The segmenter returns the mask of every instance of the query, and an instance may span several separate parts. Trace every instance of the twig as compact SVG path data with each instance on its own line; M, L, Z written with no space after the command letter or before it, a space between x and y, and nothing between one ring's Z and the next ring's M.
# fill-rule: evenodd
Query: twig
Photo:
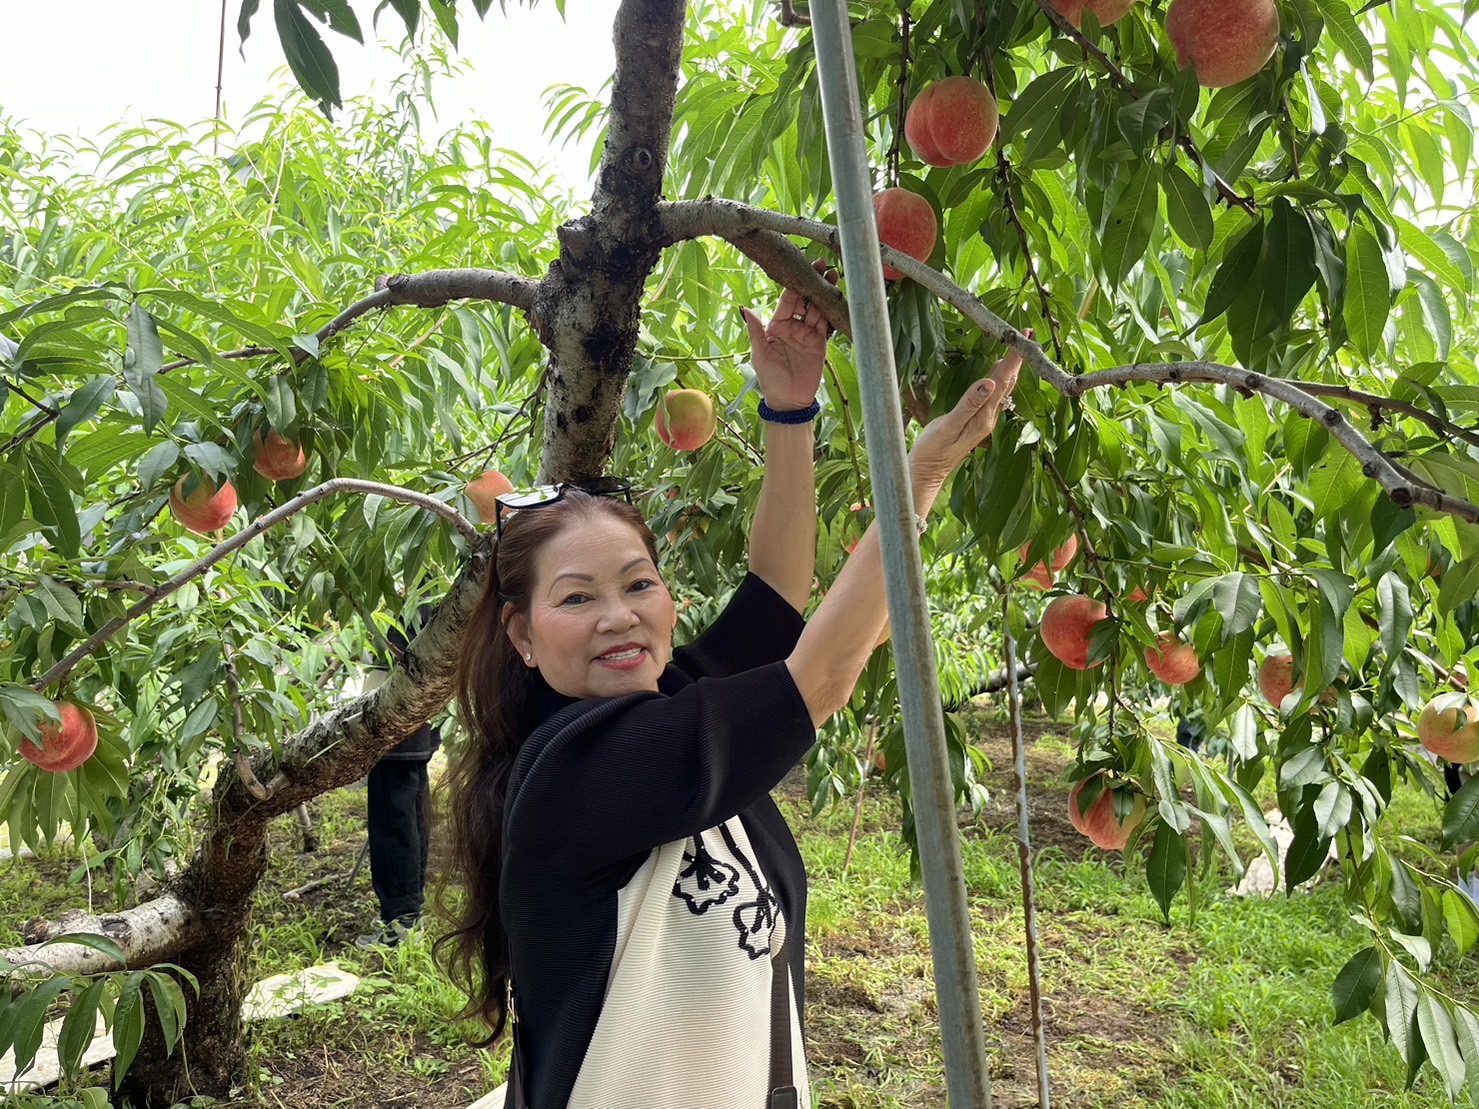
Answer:
M793 0L781 0L781 14L778 22L783 26L811 26L810 16L799 14L793 6Z
M228 0L222 0L221 7L218 47L218 66L214 117L216 128L213 134L213 157L218 154L218 145L219 127L221 120L224 66L224 48L226 37Z
M95 651L102 643L157 603L204 573L218 562L275 526L313 503L339 492L358 492L418 505L450 521L471 545L476 545L480 537L476 527L455 509L426 494L382 483L346 478L335 478L307 490L257 519L159 587L156 593L138 602L120 616L116 617L30 685L38 692L65 677L77 663Z
M61 411L54 406L48 405L32 397L19 385L18 381L13 381L8 378L0 377L0 383L29 403L33 407L53 420L59 417Z
M1060 332L1060 324L1052 309L1051 295L1043 283L1036 265L1026 230L1016 206L1013 188L1013 171L1002 142L996 142L996 148L999 177L1002 183L1006 214L1016 230L1020 242L1027 271L1038 293L1042 313L1048 323L1052 337L1056 361L1064 362L1064 353ZM997 90L992 59L988 51L985 60L988 82L993 98Z
M233 760L243 784L253 798L260 802L270 799L270 794L254 773L242 745L244 727L238 674L235 662L235 651L229 640L223 638L222 643L224 655L228 693L232 707Z
M887 155L888 176L889 184L898 187L900 174L901 143L905 130L907 93L909 82L911 39L911 16L909 0L905 0L901 5L901 49L896 116L892 144Z

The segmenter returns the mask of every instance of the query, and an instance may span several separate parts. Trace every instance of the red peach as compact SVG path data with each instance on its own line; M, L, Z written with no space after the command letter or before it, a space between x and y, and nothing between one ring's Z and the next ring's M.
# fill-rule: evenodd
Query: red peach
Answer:
M68 701L55 701L54 705L60 713L60 724L45 719L40 726L41 747L27 738L21 740L19 751L23 757L44 770L58 773L76 769L90 758L97 747L98 733L94 716L88 709Z
M286 439L274 429L269 428L265 442L259 429L253 433L255 452L253 468L264 477L274 481L290 480L301 476L307 468L306 454L298 442Z
M999 108L995 98L981 81L965 76L953 76L927 85L914 99L906 116L905 133L912 149L922 161L937 167L960 165L977 161L995 141L999 125Z
M902 188L889 188L876 193L873 200L880 242L896 249L920 261L926 261L933 251L938 237L938 220L930 203L921 196ZM890 281L904 276L891 266L884 265L884 277Z
M513 491L512 482L500 471L490 468L468 482L465 489L466 494L473 503L478 513L480 522L487 525L495 520L497 509L497 498Z
M224 481L218 491L210 479L202 474L196 488L186 497L183 491L187 476L182 476L176 483L170 497L171 510L179 522L189 530L202 534L222 529L230 520L239 504L237 494L231 481Z
M1454 703L1451 695L1432 700L1423 710L1418 721L1419 740L1426 749L1439 757L1456 764L1479 761L1479 715L1469 701Z
M1194 647L1177 639L1172 633L1164 632L1159 637L1156 645L1145 649L1146 664L1158 678L1170 685L1185 685L1199 676L1202 668Z
M656 415L656 428L659 438L666 444L678 451L694 451L706 444L715 432L717 420L712 401L705 392L695 389L681 389L668 392L658 407Z
M1135 828L1144 820L1147 809L1145 796L1136 793L1131 813L1121 822L1116 814L1114 795L1116 791L1107 784L1085 812L1080 809L1079 796L1084 787L1096 778L1103 776L1102 772L1076 784L1069 796L1069 817L1075 829L1092 840L1096 845L1106 850L1123 850Z
M1200 84L1206 87L1219 88L1237 84L1259 72L1275 53L1280 30L1280 17L1274 0L1172 0L1166 19L1167 31L1181 67L1194 62Z
M1040 632L1044 645L1064 665L1077 671L1091 668L1087 660L1092 628L1109 616L1105 604L1082 595L1058 597L1050 603L1042 616ZM1093 668L1102 665L1102 661L1093 663Z

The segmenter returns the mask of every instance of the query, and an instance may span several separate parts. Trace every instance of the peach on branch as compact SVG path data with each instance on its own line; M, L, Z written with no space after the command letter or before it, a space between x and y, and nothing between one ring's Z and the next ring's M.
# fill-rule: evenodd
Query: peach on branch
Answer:
M1479 761L1479 716L1473 704L1457 695L1449 694L1432 700L1424 708L1418 720L1418 735L1423 746L1433 754L1452 763L1461 764Z
M1051 554L1050 559L1039 562L1023 575L1023 581L1034 588L1045 590L1051 587L1055 580L1054 575L1062 571L1070 563L1077 553L1079 542L1076 534L1070 534L1068 540ZM1030 541L1019 548L1019 559L1026 559L1031 545Z
M183 492L189 475L181 477L174 486L170 499L171 510L180 523L189 530L202 534L222 529L230 520L239 504L237 494L230 480L223 482L218 490L210 478L202 475L193 491L188 496Z
M1108 26L1123 18L1133 7L1137 0L1051 0L1052 6L1069 20L1076 27L1081 27L1083 12L1087 10L1092 12L1100 26Z
M60 715L60 723L44 720L39 727L41 743L39 747L29 739L22 739L18 750L23 757L47 772L63 772L75 769L91 757L97 747L98 735L95 719L88 709L68 701L53 702Z
M999 108L995 98L981 81L966 76L953 76L927 85L914 99L906 116L905 133L911 147L921 160L932 166L946 167L971 163L979 159L994 142L999 128Z
M1143 820L1147 810L1146 798L1138 793L1134 794L1131 810L1122 821L1116 812L1115 797L1116 791L1106 779L1102 790L1085 811L1080 808L1080 793L1089 783L1106 777L1102 772L1077 783L1069 795L1069 817L1075 829L1092 840L1096 845L1106 850L1123 850L1131 835Z
M265 440L259 430L252 435L255 452L253 468L264 477L273 481L291 480L302 475L307 467L307 457L301 445L296 441L285 438L275 429L269 428Z
M1259 72L1274 54L1280 30L1280 20L1275 0L1172 0L1167 17L1167 30L1181 68L1194 63L1200 84L1206 87L1219 88L1237 84Z
M678 451L694 451L706 444L713 435L717 424L717 418L711 398L700 389L679 389L668 392L658 406L656 416L656 428L659 438L667 445Z
M1145 655L1147 666L1161 680L1171 685L1184 685L1195 679L1201 672L1201 664L1193 647L1179 640L1173 633L1161 633L1155 646L1146 648Z
M466 494L477 510L480 522L486 524L495 521L497 498L513 491L512 482L502 473L495 469L488 469L468 482L465 489Z
M873 200L880 242L896 249L920 261L926 261L932 253L938 237L938 221L933 208L924 197L903 188L888 188L875 194ZM884 277L890 281L904 276L891 266L884 265Z
M1040 632L1044 645L1063 665L1076 670L1091 669L1087 659L1093 627L1109 617L1105 604L1083 595L1072 595L1057 598L1048 605L1042 616ZM1094 662L1093 667L1099 666L1102 662Z

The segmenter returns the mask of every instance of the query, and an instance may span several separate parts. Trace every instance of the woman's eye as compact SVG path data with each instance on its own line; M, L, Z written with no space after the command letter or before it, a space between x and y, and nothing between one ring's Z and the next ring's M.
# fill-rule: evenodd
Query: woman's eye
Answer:
M575 593L568 596L561 601L561 605L577 604L582 603L588 599L584 594Z
M634 591L643 591L655 587L656 583L647 579L642 579L632 583L630 589Z

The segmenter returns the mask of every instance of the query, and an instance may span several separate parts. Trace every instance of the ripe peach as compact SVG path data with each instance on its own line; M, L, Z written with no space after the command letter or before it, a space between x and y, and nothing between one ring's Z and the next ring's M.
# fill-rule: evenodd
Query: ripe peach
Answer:
M307 468L307 460L304 450L298 442L286 439L274 429L269 428L265 442L259 429L253 435L255 453L253 468L264 477L274 481L290 480L301 476Z
M196 487L187 497L183 490L188 477L182 476L175 485L170 498L171 510L180 523L189 530L202 534L222 529L230 520L239 504L237 494L231 481L224 481L218 491L208 476L202 475Z
M1195 62L1199 83L1206 87L1218 88L1237 84L1259 72L1268 62L1276 49L1280 28L1279 12L1274 0L1172 0L1167 17L1167 30L1181 68Z
M1465 701L1456 704L1451 694L1431 701L1423 710L1418 721L1419 740L1426 749L1439 757L1456 764L1479 762L1479 716L1472 703Z
M1259 686L1263 695L1276 710L1294 689L1293 670L1294 661L1291 654L1267 656L1259 667L1258 678Z
M1136 0L1051 0L1052 6L1062 14L1076 27L1082 27L1082 13L1086 9L1092 12L1100 26L1109 26L1125 16L1135 4Z
M923 197L902 188L889 188L875 194L873 200L880 241L920 261L928 260L938 239L938 221L932 206ZM891 280L901 278L902 274L891 266L884 265L884 278Z
M1096 845L1106 850L1122 850L1129 840L1131 834L1144 819L1147 809L1146 798L1136 793L1131 813L1121 823L1116 814L1114 795L1116 791L1107 784L1085 812L1080 809L1079 796L1084 787L1097 777L1103 777L1102 773L1075 784L1069 799L1069 817L1075 829L1092 840Z
M490 468L468 482L465 489L466 494L477 510L480 522L486 524L494 522L497 510L496 498L513 491L512 482L500 471Z
M927 85L914 99L906 116L905 133L911 147L921 160L933 166L945 167L976 162L995 141L999 125L999 108L995 98L981 81L965 76L953 76Z
M1091 668L1087 661L1088 650L1093 627L1109 615L1104 604L1082 595L1058 597L1050 603L1042 616L1040 631L1044 645L1064 665L1077 671ZM1098 667L1101 661L1092 665Z
M1158 678L1170 685L1185 685L1201 674L1201 664L1192 646L1179 640L1175 635L1165 632L1160 635L1156 646L1145 648L1146 665Z
M668 392L658 407L656 415L656 429L660 439L669 446L680 451L694 451L706 444L715 432L717 420L712 401L705 392L695 389L681 389Z
M55 772L70 771L83 764L95 751L98 741L98 734L94 716L88 709L68 701L53 702L60 713L60 724L45 719L40 726L41 747L29 739L22 739L19 749L21 756L44 770Z
M1051 570L1047 560L1040 562L1024 575L1023 580L1032 587L1045 590L1051 587L1055 579L1053 575L1063 570L1070 563L1077 553L1079 542L1077 534L1070 534L1068 541L1051 553ZM1019 548L1019 559L1026 559L1031 545L1030 541Z

